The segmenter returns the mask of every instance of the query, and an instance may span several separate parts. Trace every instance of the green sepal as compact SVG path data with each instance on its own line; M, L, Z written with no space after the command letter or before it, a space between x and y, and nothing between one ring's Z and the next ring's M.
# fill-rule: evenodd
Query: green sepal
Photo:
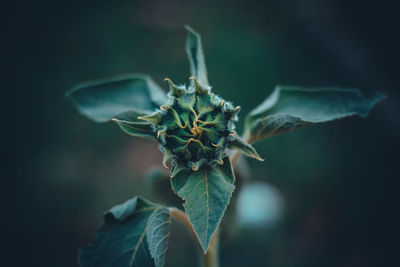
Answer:
M213 105L222 107L222 104L226 101L224 100L220 97L217 95L213 93L209 93L210 97L210 100Z
M177 156L174 156L170 150L165 148L164 146L160 145L159 146L160 150L162 151L163 155L162 165L167 168L169 168L166 164L169 160L174 158Z
M213 117L213 115L211 114L207 114L206 116L206 120L207 122L206 127L207 125L211 125L214 127L219 130L226 130L225 119L224 114L220 113L219 113Z
M174 84L171 80L172 79L167 78L165 79L164 79L168 84L170 91L171 96L178 97L179 97L184 94L185 94L186 90L184 86L178 86Z
M201 167L207 163L207 160L205 159L201 159L201 160L194 162L189 162L189 167L190 165L193 171L198 171Z
M214 234L223 216L235 187L234 184L235 178L230 161L229 157L223 157L223 164L213 166L205 165L197 171L189 169L184 169L178 172L171 180L172 187L175 193L185 201L184 206L186 212L197 236L204 253L206 253L208 249L210 241Z
M184 94L186 95L182 95L179 99L178 97L178 102L181 107L185 109L189 110L193 109L193 107L196 101L195 94Z
M146 121L155 127L157 127L159 124L162 118L162 113L158 111L146 116L142 116L138 117L139 120L143 120Z
M194 87L194 92L199 95L208 94L210 90L210 89L202 87L197 80L195 76L190 76L192 77L188 78L192 80L192 84Z
M264 161L265 160L261 158L257 152L254 147L247 143L244 139L237 135L231 135L228 142L228 148L232 149L236 149L238 150L245 155L252 158L256 159L260 161Z
M157 129L156 135L158 140L159 140L160 144L165 145L166 141L166 134L167 136L166 130L167 132L167 127L163 125L162 126L158 126Z
M173 169L171 171L170 177L173 178L179 173L182 171L187 170L188 170L190 169L186 166L187 165L179 162L175 162Z
M123 131L128 134L133 136L146 137L150 137L155 138L156 136L154 131L154 127L149 123L145 122L133 122L120 120L116 119L112 119L112 121L116 122Z
M198 111L198 115L200 119L203 115L213 111L216 108L212 103L209 95L204 95L198 96L197 99L196 107Z
M241 108L240 106L235 106L237 107L233 108L228 111L225 112L229 114L229 118L231 118L235 121L239 120L238 119L237 113L238 114L240 112Z

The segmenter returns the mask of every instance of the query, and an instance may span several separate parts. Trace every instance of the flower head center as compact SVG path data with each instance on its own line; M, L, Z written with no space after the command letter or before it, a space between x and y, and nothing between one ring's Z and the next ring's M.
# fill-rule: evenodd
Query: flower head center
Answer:
M197 124L197 119L195 119L193 123L193 127L192 127L191 131L194 136L201 136L202 132L202 130Z

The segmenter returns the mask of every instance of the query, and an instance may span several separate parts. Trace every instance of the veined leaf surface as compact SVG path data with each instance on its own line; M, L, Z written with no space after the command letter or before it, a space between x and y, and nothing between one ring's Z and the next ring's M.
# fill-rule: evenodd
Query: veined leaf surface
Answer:
M246 118L244 135L249 142L253 143L264 138L291 131L303 127L318 123L322 123L355 115L362 117L366 117L373 106L386 97L380 93L368 99L363 96L358 89L323 88L319 89L310 89L298 87L286 87L278 86L267 99L254 109Z
M168 242L170 223L170 214L167 208L154 204L140 197L135 197L122 204L114 207L104 215L105 219L104 225L98 231L94 241L81 251L79 259L80 266L118 267L143 267L151 266L160 267L164 266Z
M207 252L211 239L217 228L222 218L235 187L234 182L235 178L230 161L228 156L223 159L223 164L211 167L207 165L197 171L193 171L189 169L184 169L178 172L171 180L172 186L175 192L185 201L184 206L185 210L194 229L204 252Z
M137 117L142 115L151 113L161 105L167 103L167 98L165 93L149 76L140 74L133 74L131 75L123 75L108 79L83 83L79 84L67 93L67 97L71 99L77 107L80 113L96 122L106 122L123 114L129 112Z

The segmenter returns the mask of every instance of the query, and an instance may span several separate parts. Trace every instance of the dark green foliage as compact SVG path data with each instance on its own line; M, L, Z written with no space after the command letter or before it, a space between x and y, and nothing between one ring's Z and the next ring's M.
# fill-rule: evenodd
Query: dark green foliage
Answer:
M246 117L245 130L245 136L251 143L268 137L287 132L303 127L318 123L322 123L355 115L366 117L373 106L385 98L383 94L377 94L373 97L369 99L363 97L359 90L353 89L325 88L318 88L310 89L298 87L286 87L278 86L266 100L257 107Z
M228 157L224 157L222 165L213 167L203 167L200 171L194 172L187 170L182 170L177 173L171 181L174 190L179 196L185 200L185 211L188 215L190 220L199 239L202 248L205 253L208 249L209 243L219 224L229 202L231 196L235 187L234 185L235 177Z
M173 191L185 201L184 206L204 253L208 250L212 238L217 230L234 190L235 179L227 149L235 149L247 156L263 161L256 150L249 144L268 137L317 123L321 123L354 115L365 117L373 106L385 97L381 94L369 99L364 98L358 90L346 90L333 88L317 89L313 90L295 87L277 87L269 97L246 117L244 139L235 132L235 124L238 120L239 106L235 107L212 92L209 84L200 35L187 26L188 34L186 45L192 77L189 85L175 85L168 77L169 93L165 94L147 75L132 75L79 85L67 94L82 114L97 122L115 121L125 133L135 136L156 138L164 155L162 163L166 168L169 160L173 161L170 176ZM80 262L82 266L164 266L169 233L170 217L169 210L139 198L133 198L125 204L115 207L105 215L105 224L99 231L94 242L81 252Z
M211 236L215 231L229 202L230 197L234 187L234 177L229 158L226 153L227 148L238 149L248 156L261 160L254 148L243 139L239 137L235 131L235 124L240 107L236 107L211 92L207 77L207 73L200 35L187 26L188 34L186 49L188 54L192 76L190 85L174 85L171 80L167 79L170 91L167 95L147 76L141 75L124 76L102 81L86 83L77 86L67 94L82 114L97 122L115 121L123 131L133 136L150 137L157 139L164 156L162 164L166 167L169 160L173 158L173 167L171 173L172 185L179 196L185 199L185 193L181 189L176 187L177 183L186 183L185 190L193 186L193 182L201 179L203 196L207 195L207 201L198 202L208 206L188 212L189 218L195 229L204 251L208 248ZM193 199L188 198L185 207L190 204ZM205 183L210 185L210 192L208 187L204 187ZM203 232L204 225L207 225L207 230Z
M123 75L108 79L82 83L76 86L66 94L76 105L79 111L87 117L97 122L106 122L112 119L126 119L125 113L130 113L130 118L153 112L155 108L166 102L166 96L157 84L147 75L135 74L130 75Z
M93 242L81 251L79 259L80 265L91 267L95 266L114 267L121 267L130 266L135 267L150 266L161 267L165 264L165 259L168 243L170 220L169 210L161 206L152 203L140 197L136 197L122 204L114 207L104 215L104 225L99 229Z

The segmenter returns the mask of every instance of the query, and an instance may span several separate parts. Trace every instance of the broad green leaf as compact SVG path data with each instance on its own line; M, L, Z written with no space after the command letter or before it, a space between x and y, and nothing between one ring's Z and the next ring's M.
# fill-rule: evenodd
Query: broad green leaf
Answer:
M229 157L223 158L223 164L212 167L206 166L197 171L193 171L188 169L184 169L178 172L171 180L172 186L177 195L185 201L184 206L186 212L199 240L204 253L206 253L211 239L216 230L229 203L230 198L235 187L234 182L235 178L232 169Z
M169 210L165 208L161 209L157 209L150 217L148 223L147 238L147 242L149 246L150 253L154 261L156 266L163 266L165 262L166 254L168 246L168 240L170 233L169 229L171 223Z
M196 77L200 85L205 86L209 86L207 75L207 71L201 42L201 38L199 34L189 26L186 26L188 33L186 44L186 49L189 59L190 65L191 75Z
M297 129L303 127L318 123L322 123L355 115L362 117L366 117L373 106L386 97L380 93L371 98L366 98L356 89L323 88L321 89L309 89L297 87L285 87L279 86L274 90L270 96L250 113L246 118L244 135L249 142L252 143L265 138Z
M119 267L123 267L127 266L138 267L149 266L162 267L165 262L165 256L168 244L170 221L170 217L168 209L158 205L151 203L140 197L135 197L124 203L113 208L104 215L105 221L101 229L98 230L94 241L85 248L81 250L79 260L80 266Z
M76 105L78 109L82 114L96 122L106 122L114 118L118 118L119 115L129 112L138 116L150 114L161 105L167 102L166 94L162 90L148 75L133 74L131 75L124 75L108 79L90 82L82 83L76 86L66 94Z

